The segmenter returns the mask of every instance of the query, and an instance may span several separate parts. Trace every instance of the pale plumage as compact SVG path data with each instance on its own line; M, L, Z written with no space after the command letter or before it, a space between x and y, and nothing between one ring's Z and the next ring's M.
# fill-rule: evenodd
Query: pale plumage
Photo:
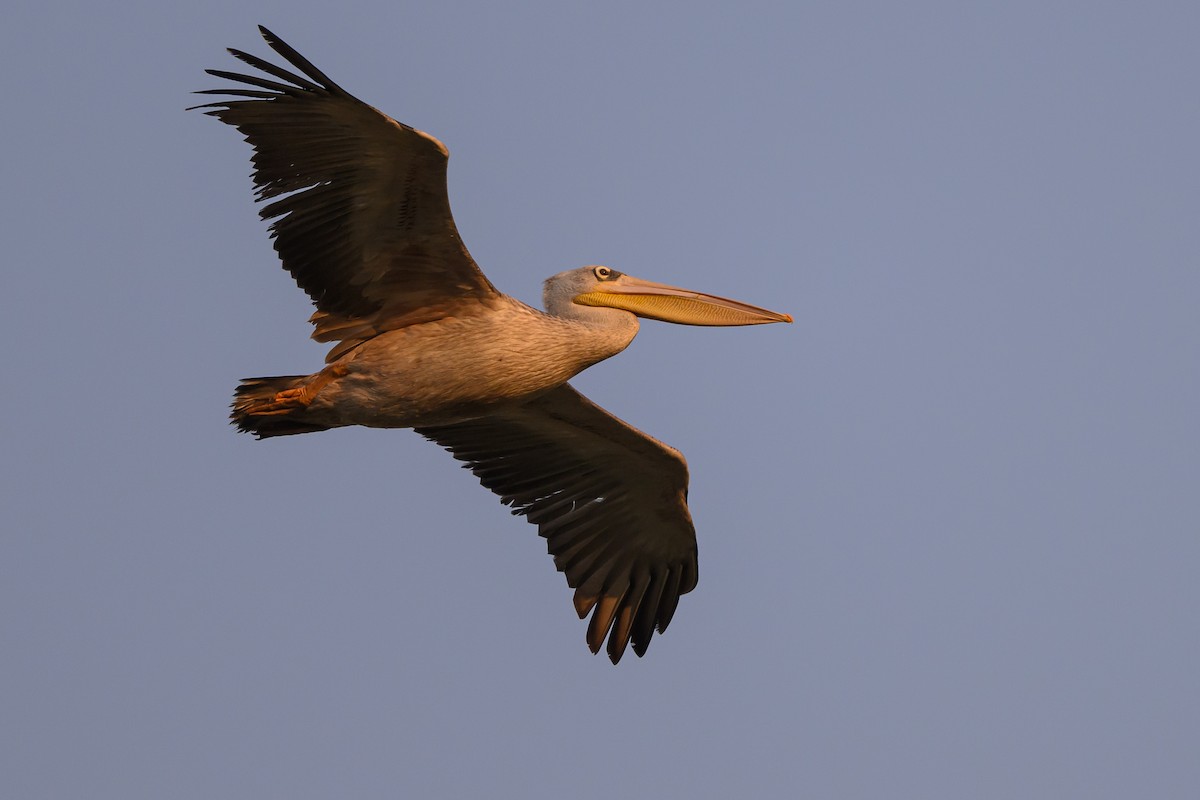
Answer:
M203 91L228 98L199 108L240 130L253 147L254 180L275 245L285 267L316 304L314 339L335 343L322 370L312 375L246 379L237 390L232 417L239 428L265 438L344 426L409 427L445 447L517 513L535 523L574 593L579 617L592 613L587 639L593 653L608 639L608 654L615 664L629 643L642 656L654 632L666 630L681 596L696 586L696 538L686 503L687 471L683 455L606 413L565 383L579 371L624 349L638 332L637 316L693 325L741 325L792 321L788 316L726 299L638 280L605 267L587 267L558 274L545 283L546 314L499 293L474 264L454 225L446 190L447 149L434 137L391 119L349 95L279 38L259 27L268 44L302 74L294 73L236 49L231 54L270 77L209 70L244 87Z

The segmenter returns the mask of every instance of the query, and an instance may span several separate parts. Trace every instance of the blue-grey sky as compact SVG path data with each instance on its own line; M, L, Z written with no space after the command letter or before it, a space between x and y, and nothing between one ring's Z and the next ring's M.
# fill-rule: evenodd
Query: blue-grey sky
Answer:
M0 575L0 796L15 798L535 797L1106 798L1200 796L1200 375L1200 11L1194 3L348 3L17 3L1 28L4 258ZM233 130L185 108L232 46L266 54L254 24L266 23L354 94L449 145L451 202L469 249L498 288L535 303L545 276L591 262L793 313L796 325L702 330L647 322L632 348L576 380L588 396L688 455L701 581L644 659L593 657L543 542L441 451L408 431L344 430L258 443L225 424L237 378L316 370L324 348L307 340L309 303L279 266L250 199L248 148Z

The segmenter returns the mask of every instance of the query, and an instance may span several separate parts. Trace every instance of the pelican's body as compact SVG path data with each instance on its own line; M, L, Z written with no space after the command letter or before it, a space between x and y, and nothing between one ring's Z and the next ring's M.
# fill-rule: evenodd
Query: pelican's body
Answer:
M615 328L590 325L542 313L507 296L482 314L450 317L386 333L359 346L336 363L346 367L346 377L330 382L326 406L334 412L331 423L384 427L413 427L443 424L477 417L498 405L519 402L563 384L585 368L623 350L633 339L639 325L631 313L627 324Z
M331 427L350 425L385 428L397 428L442 425L480 416L500 405L521 402L567 382L582 370L627 348L639 329L637 318L632 313L610 310L597 314L601 319L588 319L589 314L556 317L504 295L463 313L387 331L356 345L309 381L323 384L310 403L286 416L288 422ZM564 273L549 281L573 279L572 273Z
M203 92L234 97L202 107L243 132L254 147L254 178L273 237L284 266L316 303L314 339L334 343L323 369L310 375L245 379L236 391L232 417L239 428L262 438L311 432L348 425L389 428L411 427L464 460L484 484L539 527L558 568L566 574L580 617L592 613L587 639L594 653L608 637L608 654L615 664L630 641L639 656L672 618L678 598L696 584L696 541L686 503L687 469L681 454L604 412L566 384L578 372L625 349L638 332L638 316L691 325L745 325L792 321L789 316L726 299L640 280L600 265L569 270L545 281L543 313L497 291L473 262L454 226L445 189L446 148L435 138L387 117L351 96L269 31L259 28L269 45L300 71L300 75L238 50L230 53L271 77L208 70L244 86Z

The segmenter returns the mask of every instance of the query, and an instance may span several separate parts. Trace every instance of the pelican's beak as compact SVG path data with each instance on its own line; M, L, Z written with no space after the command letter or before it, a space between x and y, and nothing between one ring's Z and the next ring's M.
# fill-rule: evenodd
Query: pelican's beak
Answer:
M617 308L631 312L640 317L696 326L739 326L793 321L790 315L771 311L737 301L642 280L623 274L617 281L600 284L592 291L578 295L573 300L576 304Z

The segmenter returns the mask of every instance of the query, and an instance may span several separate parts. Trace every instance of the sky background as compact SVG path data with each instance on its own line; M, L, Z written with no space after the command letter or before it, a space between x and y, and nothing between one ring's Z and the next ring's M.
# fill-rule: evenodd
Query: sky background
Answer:
M0 174L4 248L0 580L0 796L33 799L432 797L1194 798L1200 795L1200 46L1200 9L1194 2L632 3L349 2L17 3L0 30L4 96ZM796 325L707 330L649 323L629 351L580 375L575 385L608 409L687 454L701 581L644 659L593 657L543 541L443 452L410 432L352 429L264 442L234 434L225 417L238 378L317 370L325 348L308 341L308 301L279 267L250 197L248 148L234 131L193 111L190 91L222 85L201 70L236 67L224 46L267 55L254 24L265 23L355 95L448 144L452 206L469 249L498 288L536 304L545 276L592 263L793 313Z

